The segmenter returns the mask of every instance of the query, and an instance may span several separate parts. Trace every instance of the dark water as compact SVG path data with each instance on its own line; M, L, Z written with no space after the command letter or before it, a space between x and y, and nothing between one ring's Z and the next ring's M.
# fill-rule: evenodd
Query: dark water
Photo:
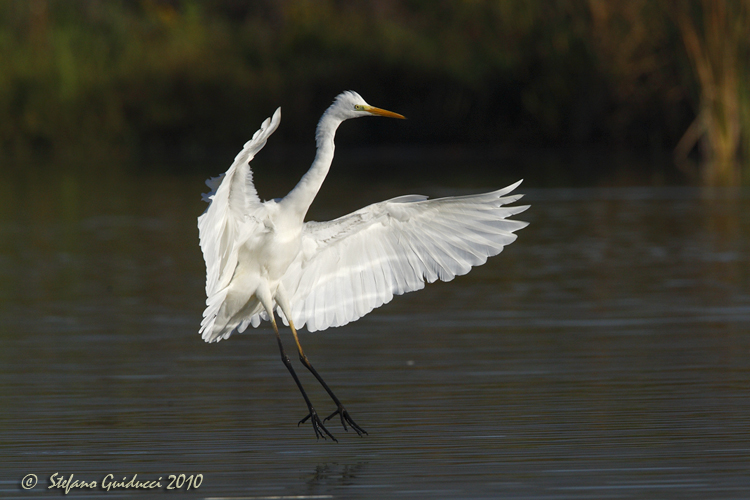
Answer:
M163 498L170 474L201 477L200 488L175 494L192 498L519 498L523 499L684 498L748 498L750 489L750 193L685 188L522 190L533 207L520 218L531 222L511 247L468 275L400 298L351 325L301 337L308 355L369 435L361 438L330 421L329 428L340 442L316 441L309 425L295 425L307 410L279 357L270 328L209 345L197 335L204 298L204 268L197 244L196 216L202 211L200 178L154 176L83 179L61 175L5 181L0 189L0 444L0 497L21 499L60 496L61 489L48 489L51 475L98 482L97 489L71 489L68 498ZM357 199L350 187L332 185L314 210L323 217L413 189L379 185ZM110 473L114 480L162 481L158 490L101 490L101 482ZM297 370L321 414L333 411L332 403L302 366ZM21 479L35 473L40 481L33 490L22 490ZM445 194L455 190L447 187L419 189L425 194Z

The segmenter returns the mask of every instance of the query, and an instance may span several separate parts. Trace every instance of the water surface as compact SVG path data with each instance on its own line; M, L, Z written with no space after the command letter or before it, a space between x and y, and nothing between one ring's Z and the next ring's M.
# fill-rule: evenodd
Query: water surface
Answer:
M404 296L346 327L301 336L308 356L369 436L360 438L331 421L327 426L340 442L316 441L309 425L296 426L307 410L279 357L272 331L267 327L207 346L197 334L204 302L204 269L194 220L202 211L202 179L184 176L113 176L97 179L61 175L5 182L0 203L0 464L0 497L24 499L60 495L46 488L53 473L99 483L106 476L167 481L168 474L203 474L201 487L181 496L196 498L480 498L560 499L577 498L746 498L750 489L750 264L750 198L745 191L706 191L692 188L522 189L532 208L518 218L532 222L503 253L466 276ZM311 213L325 219L369 202L414 191L410 186L381 184L356 197L353 187L333 181ZM71 490L70 498L162 498L164 491L97 490ZM298 372L321 414L335 409L315 380L300 365ZM460 190L437 183L418 190L439 196ZM21 479L32 472L40 483L29 492L20 488Z

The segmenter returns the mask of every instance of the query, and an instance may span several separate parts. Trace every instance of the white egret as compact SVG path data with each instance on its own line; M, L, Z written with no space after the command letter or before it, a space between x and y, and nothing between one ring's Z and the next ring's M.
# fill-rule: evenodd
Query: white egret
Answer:
M405 117L368 105L356 92L342 92L320 118L316 131L317 153L310 169L284 198L261 202L255 188L249 163L280 123L280 107L243 147L226 173L206 182L211 191L203 196L210 205L198 219L200 242L207 268L207 300L200 331L204 341L213 342L228 338L233 332L259 326L262 320L271 320L283 361L302 394L310 413L297 424L310 420L316 436L336 440L323 423L338 414L345 430L350 426L361 436L365 431L357 424L305 356L296 329L307 325L309 332L341 326L358 319L398 295L423 288L425 282L448 281L487 261L516 239L515 232L528 224L507 218L523 211L528 206L503 206L519 199L521 195L505 196L521 183L488 193L428 200L426 196L407 195L376 203L330 222L303 221L329 170L334 154L334 133L344 120L365 116ZM321 421L285 353L274 315L274 309L292 331L301 362L313 374L335 403L337 410Z

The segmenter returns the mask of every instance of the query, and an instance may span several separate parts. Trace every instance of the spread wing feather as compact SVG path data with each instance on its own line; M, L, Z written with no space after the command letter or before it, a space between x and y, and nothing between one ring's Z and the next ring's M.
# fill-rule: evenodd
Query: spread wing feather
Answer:
M309 332L344 325L361 317L391 300L393 296L423 288L425 282L450 281L456 276L466 274L472 267L485 263L488 257L496 255L516 238L515 232L528 224L507 218L526 210L527 206L504 206L520 199L520 195L506 196L521 182L491 193L429 200L422 196L405 196L374 204L330 222L308 222L303 227L302 250L287 272L282 281L291 303L293 320L298 328L306 325ZM252 317L249 322L255 327L260 321L261 317Z
M256 222L252 215L263 206L253 183L253 175L249 163L264 146L268 138L276 129L280 122L281 112L279 107L271 118L266 119L236 157L227 172L205 182L211 191L203 195L203 200L209 203L207 209L198 219L199 239L207 269L206 291L207 295L207 307L203 314L204 318L200 333L211 332L216 314L224 301L226 290L237 264L238 252L245 239L243 235L250 234Z

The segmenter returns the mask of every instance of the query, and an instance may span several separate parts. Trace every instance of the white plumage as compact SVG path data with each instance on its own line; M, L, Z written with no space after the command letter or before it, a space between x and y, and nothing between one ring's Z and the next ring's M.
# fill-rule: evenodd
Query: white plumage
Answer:
M361 317L391 300L393 296L421 289L426 282L449 281L456 276L468 273L473 266L481 265L516 239L515 231L524 227L526 223L505 219L522 211L527 207L503 207L521 196L503 196L517 187L518 183L501 190L479 195L429 200L422 196L410 195L374 204L330 222L307 222L302 230L302 249L283 278L284 288L290 292L293 322L299 328L306 325L310 332L344 325Z
M238 263L240 248L254 241L253 234L263 230L262 221L270 211L270 204L275 202L262 203L253 184L252 173L249 163L265 144L267 139L276 129L280 122L281 111L278 107L272 118L266 119L250 141L246 143L226 173L205 182L212 191L203 195L203 200L209 203L209 207L198 219L200 245L203 252L207 270L206 292L207 296L207 304L200 332L206 341L216 341L230 336L231 330L221 334L213 332L216 318L229 290L229 285Z
M284 199L261 202L255 189L249 163L280 124L280 108L269 118L246 144L226 173L206 182L212 191L203 197L210 205L198 219L200 242L207 268L207 303L200 331L203 339L210 342L228 338L233 332L259 326L262 320L273 320L274 309L292 328L303 363L308 364L297 338L295 327L306 326L310 332L340 326L356 320L400 294L424 288L425 282L448 281L483 263L517 238L514 232L528 225L508 218L525 210L527 206L505 206L518 200L522 195L508 195L520 182L497 191L481 194L430 200L420 195L403 196L371 205L330 222L304 222L304 218L330 167L333 158L335 130L343 120L360 116L375 115L404 118L400 115L370 106L355 92L340 94L320 119L316 133L317 153L313 164L294 189ZM345 429L343 407L310 365L310 369L321 382L339 407ZM314 410L308 401L317 435L319 431ZM346 415L347 421L360 433L361 429Z

